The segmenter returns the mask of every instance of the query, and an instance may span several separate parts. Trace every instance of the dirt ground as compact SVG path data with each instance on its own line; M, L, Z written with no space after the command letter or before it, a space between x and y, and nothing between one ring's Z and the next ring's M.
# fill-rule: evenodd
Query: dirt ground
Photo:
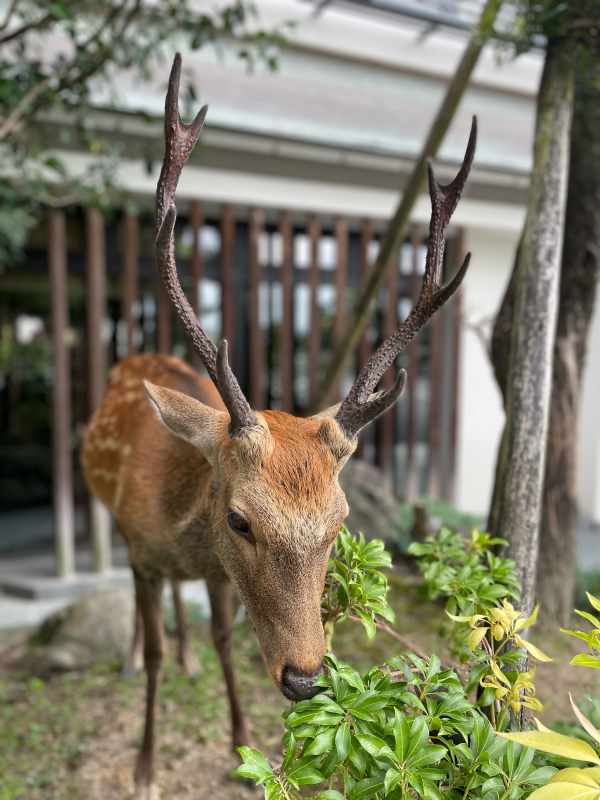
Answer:
M137 749L141 740L145 682L143 675L128 681L120 679L118 664L103 664L83 673L71 673L43 679L36 674L37 645L23 640L23 633L14 632L0 636L0 800L130 800L133 788L132 775ZM239 757L230 751L228 707L218 661L212 648L206 625L194 626L194 645L204 671L200 679L186 679L175 660L168 659L160 690L157 737L157 772L162 797L171 800L257 800L263 793L232 777ZM280 714L287 703L268 678L253 629L245 622L235 630L235 661L242 696L255 744L275 762L281 759L280 742L284 730ZM589 694L600 698L600 685L595 671L571 666L567 663L578 650L578 640L558 634L531 639L556 660L539 666L536 675L537 694L546 707L539 717L548 725L558 720L574 721L567 692L582 702ZM439 631L445 619L442 605L432 604L420 595L414 578L393 577L390 599L398 617L394 628L425 653L436 652L447 662L451 660ZM363 671L407 650L382 631L369 643L361 626L348 621L337 628L332 647L337 656Z

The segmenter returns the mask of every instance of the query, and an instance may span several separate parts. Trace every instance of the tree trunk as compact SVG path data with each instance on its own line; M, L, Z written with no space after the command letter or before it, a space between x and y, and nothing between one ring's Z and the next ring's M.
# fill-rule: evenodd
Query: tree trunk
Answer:
M588 332L594 306L597 279L600 272L600 89L600 64L594 62L581 67L576 76L567 206L560 286L557 330L554 351L553 375L538 564L537 598L541 605L539 622L546 627L567 626L574 603L575 548L578 511L576 492L576 459L579 403ZM492 349L496 374L503 394L506 389L508 339L505 328L514 302L514 272L495 326Z
M533 168L525 227L518 254L513 285L506 294L514 296L514 311L511 322L510 345L505 394L506 422L499 458L492 510L490 516L490 532L509 541L508 553L515 561L522 592L521 608L527 615L533 610L545 459L552 378L552 360L556 322L562 238L565 210L573 92L573 62L570 42L566 40L550 40L538 100Z

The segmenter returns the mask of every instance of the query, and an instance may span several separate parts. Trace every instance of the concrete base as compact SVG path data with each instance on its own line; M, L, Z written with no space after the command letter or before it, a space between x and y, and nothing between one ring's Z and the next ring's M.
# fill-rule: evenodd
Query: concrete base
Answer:
M68 579L62 579L54 577L43 577L24 575L0 575L0 589L7 595L23 598L42 600L59 599L64 598L69 600L105 586L133 586L132 572L129 568L113 569L103 573L80 573Z

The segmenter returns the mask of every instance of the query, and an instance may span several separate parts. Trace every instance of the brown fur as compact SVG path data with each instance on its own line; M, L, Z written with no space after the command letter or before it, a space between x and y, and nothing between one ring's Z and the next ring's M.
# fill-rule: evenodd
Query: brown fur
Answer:
M325 414L305 420L272 410L256 414L256 425L231 438L228 429L229 417L213 384L174 357L143 354L120 363L111 373L103 403L93 416L83 447L83 468L90 488L110 510L127 540L138 594L154 607L163 580L206 579L211 598L224 598L223 588L230 579L253 620L271 678L280 686L284 667L312 676L320 669L325 647L320 615L320 602L329 552L348 509L336 476L356 445L347 440L332 417ZM226 614L213 607L213 620L221 620L215 636L230 692L235 744L243 744L247 738L233 679ZM153 706L158 666L163 655L157 620L142 609L147 636L145 658L149 682L149 705ZM151 709L137 775L146 780L144 798L149 797L152 782L153 718ZM250 524L255 543L248 542L228 526L228 510L241 514Z

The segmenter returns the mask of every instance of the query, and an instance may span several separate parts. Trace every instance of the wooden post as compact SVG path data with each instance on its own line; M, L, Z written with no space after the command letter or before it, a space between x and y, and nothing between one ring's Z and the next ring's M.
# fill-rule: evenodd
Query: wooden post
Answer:
M133 306L138 299L139 291L138 278L139 247L138 242L139 236L138 219L136 215L125 212L123 216L124 233L123 266L124 289L123 294L123 310L122 315L127 327L127 353L129 357L135 354L137 348L134 341L135 320L133 314Z
M373 238L373 227L371 219L365 219L362 224L360 246L360 280L362 281L370 266L368 256L368 247ZM367 333L368 327L368 323L360 339L357 351L357 361L356 365L358 374L366 364L371 354L371 347ZM356 458L364 458L364 454L365 438L371 434L367 429L360 432L356 453Z
M408 345L409 364L408 369L408 406L407 439L408 446L406 468L405 501L410 502L416 498L418 492L417 471L414 454L416 441L416 409L415 388L419 370L419 355L418 340L415 336ZM413 225L411 233L412 263L411 288L411 298L413 308L418 300L420 292L418 268L419 248L421 244L421 233L418 225Z
M311 400L315 397L319 382L319 367L321 344L321 328L318 301L319 274L318 251L318 245L321 232L318 218L314 215L310 217L307 230L310 241L311 253L311 260L309 270L310 302L309 358L309 392Z
M348 263L348 224L346 218L338 217L335 222L335 236L337 244L337 260L335 280L336 286L336 308L333 329L333 343L336 347L343 333L346 319L346 298ZM340 379L337 383L334 395L336 401L340 399ZM339 374L343 377L343 371Z
M65 212L51 211L48 219L49 231L48 251L51 287L51 305L53 356L53 397L52 404L53 426L52 433L54 534L57 576L63 578L70 578L74 573L75 564L74 553L74 540L75 536L71 440L71 382L69 353L66 338L68 319L67 257Z
M249 391L249 403L253 409L259 410L265 408L265 400L263 386L264 356L264 341L259 318L259 288L262 275L262 268L259 261L259 239L264 227L264 213L258 209L253 209L250 215L249 228L249 329L248 337Z
M378 424L378 444L377 448L378 464L393 484L394 464L393 460L396 429L396 409L395 404L380 417ZM398 269L397 264L395 269L391 268L386 279L387 303L382 325L382 340L384 341L393 335L398 326ZM397 369L394 361L383 375L379 386L386 391L393 388Z
M193 201L191 205L189 223L192 231L193 239L191 262L191 277L192 281L191 300L191 304L195 314L199 317L201 312L199 292L200 292L200 283L203 277L204 271L204 264L199 241L200 231L204 223L204 218L202 204L198 201ZM195 348L193 346L190 350L190 363L196 370L201 370L203 365L200 357Z
M88 409L90 416L101 403L105 389L106 355L103 339L103 328L106 309L106 266L104 221L101 213L97 208L89 207L85 211L86 219L86 298L87 332L88 386ZM99 573L111 568L111 531L110 516L107 510L94 496L90 497L90 521L94 569Z
M282 237L283 257L281 266L282 302L282 314L280 338L280 369L282 388L282 402L281 409L290 414L294 413L294 393L293 388L294 366L293 294L293 251L291 218L289 212L283 212L280 219L279 231Z
M222 331L221 338L226 339L229 347L229 359L231 363L235 334L234 260L235 256L235 220L232 206L228 204L223 206L221 214L221 258L220 262L222 293Z

